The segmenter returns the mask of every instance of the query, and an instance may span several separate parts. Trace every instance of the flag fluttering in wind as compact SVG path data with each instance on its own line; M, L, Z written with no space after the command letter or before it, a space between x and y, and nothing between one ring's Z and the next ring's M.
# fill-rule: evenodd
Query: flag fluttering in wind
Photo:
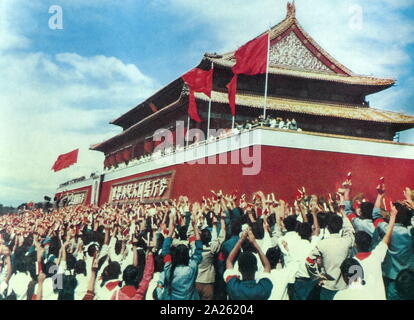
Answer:
M66 168L73 164L77 162L79 148L68 153L60 155L58 157L51 169L55 171L56 172Z
M190 118L197 122L201 122L202 121L199 116L195 96L195 92L200 92L204 93L209 97L211 97L212 86L213 74L213 69L206 71L198 68L194 68L183 76L181 77L188 86L190 91L189 100L189 106L188 111Z
M153 113L154 113L158 111L158 109L155 105L155 104L151 102L149 105L150 108Z
M230 108L233 116L235 116L235 104L237 88L237 79L239 74L254 75L267 73L269 44L269 33L267 33L249 42L237 50L235 54L236 62L232 69L234 75L231 81L227 84L229 101Z

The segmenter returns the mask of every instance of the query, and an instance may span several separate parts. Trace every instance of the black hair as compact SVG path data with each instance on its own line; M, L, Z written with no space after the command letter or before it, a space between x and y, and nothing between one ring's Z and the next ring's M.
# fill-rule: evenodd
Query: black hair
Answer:
M271 269L275 269L280 260L281 255L281 251L279 247L277 246L275 247L269 248L266 253L266 257L267 257L270 263L271 267Z
M128 265L124 271L123 274L123 280L125 285L130 286L134 286L136 289L138 286L138 284L140 280L139 277L140 272L138 267L137 267L133 265Z
M245 278L254 278L254 275L258 268L257 267L257 260L253 253L248 251L240 254L238 261L239 270L243 276L243 280Z
M89 257L93 257L97 251L97 249L96 245L89 245L87 249L87 252Z
M362 202L360 206L361 211L360 218L363 219L372 219L372 211L373 213L374 204L371 202Z
M372 237L366 232L362 231L358 231L355 235L355 241L356 247L359 252L369 252L371 248L372 241Z
M273 212L273 214L270 214L267 221L270 227L272 228L276 223L276 216Z
M327 228L330 233L333 234L339 233L343 226L343 219L339 216L336 214L331 214L328 218Z
M340 267L342 277L347 284L348 285L350 285L351 280L355 280L355 276L362 279L361 280L362 285L365 285L364 274L363 268L357 260L352 258L346 258L342 263Z
M262 219L259 220L252 224L252 231L256 239L263 239L265 234L265 232L263 224Z
M23 256L16 259L15 260L15 270L19 272L25 273L25 272L29 271L31 260L29 257Z
M208 229L204 229L201 231L200 238L201 242L202 240L203 245L208 246L210 243L212 238L211 233Z
M314 224L314 218L312 214L313 213L308 212L306 215L308 222L311 226Z
M242 227L240 221L237 219L231 221L231 232L232 236L237 236L241 233L242 229Z
M189 262L189 248L185 245L181 244L176 247L174 251L172 251L172 263L168 279L169 280L165 279L167 284L168 284L168 290L170 296L172 292L172 285L174 274L175 268L178 266L187 266Z
M301 239L310 241L312 234L312 228L310 224L308 223L302 223L298 222L297 227L297 232L301 238Z
M76 276L68 275L63 275L62 282L62 289L59 289L58 300L74 300L74 293L78 283L75 277Z
M86 276L87 274L86 268L86 264L84 260L77 260L75 263L74 267L74 271L75 275L80 274L82 274Z
M318 212L317 214L317 218L320 228L322 229L327 227L328 218L329 214L325 212Z
M164 260L163 256L159 255L155 255L154 260L154 273L157 272L162 272L164 268Z
M410 225L411 225L411 220L413 213L409 208L400 203L394 203L394 205L398 211L398 213L396 217L396 223L399 223L407 227Z
M114 261L112 261L105 267L102 273L102 281L101 286L103 286L105 282L109 281L110 280L117 279L121 273L121 270L120 265L118 262Z
M283 223L285 227L288 232L297 230L296 229L297 221L297 217L292 215L287 216L289 217L284 218Z
M117 239L115 243L115 254L118 255L121 253L122 247L122 241Z
M253 244L249 241L244 241L241 246L243 252L248 252L257 253L257 250Z
M76 262L76 258L71 253L67 253L66 259L67 267L68 270L73 270L75 266Z
M414 300L414 269L412 266L411 268L405 269L399 272L399 273L396 280L396 289L398 294L402 299L409 300Z
M49 254L53 254L56 257L60 256L59 255L60 248L61 246L59 238L55 236L50 239L50 243L48 252Z

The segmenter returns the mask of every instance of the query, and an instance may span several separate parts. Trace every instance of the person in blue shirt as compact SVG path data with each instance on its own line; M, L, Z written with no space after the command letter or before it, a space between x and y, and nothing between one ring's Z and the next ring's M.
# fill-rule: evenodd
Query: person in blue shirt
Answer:
M226 262L226 271L224 274L224 278L227 285L227 292L230 300L266 300L270 297L273 287L272 281L270 279L271 266L266 256L262 251L255 238L253 233L250 229L243 232L242 235L231 252ZM254 254L248 251L241 253L238 259L238 264L240 273L234 269L234 261L239 253L243 243L247 239L256 250L264 268L263 273L260 277L256 277L257 267L257 260Z
M411 224L412 211L406 206L398 202L393 204L398 211L396 222L387 254L383 263L382 266L384 281L388 300L400 300L401 298L398 294L396 287L396 280L399 273L403 270L413 266L414 265L413 256L414 249L412 231L413 228ZM374 224L378 237L382 240L388 229L389 225L381 215L381 206L383 202L383 198L385 193L385 187L383 184L377 187L378 194L373 211L373 216Z
M203 245L201 241L195 215L193 215L193 222L194 236L189 238L189 242L195 242L195 249L190 258L190 251L188 246L183 244L178 245L172 253L170 249L173 240L172 236L175 230L175 224L176 216L175 211L170 214L169 233L163 243L162 254L164 257L164 271L157 289L157 295L160 300L199 300L199 296L195 284L196 279L198 272L198 266L202 259L202 255Z

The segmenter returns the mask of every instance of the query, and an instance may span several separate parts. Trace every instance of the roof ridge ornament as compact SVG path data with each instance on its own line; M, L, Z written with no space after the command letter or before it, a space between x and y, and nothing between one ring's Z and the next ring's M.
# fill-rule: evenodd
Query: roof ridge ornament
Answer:
M288 1L287 6L287 14L286 18L288 18L295 17L296 11L295 5L295 1L294 0L291 2Z

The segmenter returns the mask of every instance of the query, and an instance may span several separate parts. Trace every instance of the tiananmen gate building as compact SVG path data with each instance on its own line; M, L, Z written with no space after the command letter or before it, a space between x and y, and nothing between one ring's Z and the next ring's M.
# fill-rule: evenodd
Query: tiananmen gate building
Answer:
M377 109L367 102L367 96L395 86L395 80L370 77L356 74L336 60L313 40L300 25L296 17L294 4L288 4L287 17L269 31L268 97L266 103L266 114L272 118L295 119L300 130L289 130L254 124L251 129L234 133L226 86L233 77L232 67L236 64L235 52L220 54L205 54L197 67L204 70L214 69L211 98L203 93L195 93L199 114L203 121L199 123L188 119L189 89L181 77L175 80L129 111L110 123L123 128L122 133L95 145L90 148L105 154L104 170L101 174L57 188L57 196L69 199L68 204L89 203L98 204L131 201L154 202L186 195L192 200L200 199L212 189L230 193L249 195L258 190L268 193L273 192L279 197L292 202L297 192L297 188L304 185L309 193L322 194L333 193L348 171L353 172L353 187L355 191L372 190L372 198L379 177L384 176L390 188L389 196L394 199L401 198L403 188L414 182L414 146L393 141L397 133L414 127L414 116ZM265 104L264 93L266 74L246 75L238 76L235 125L255 120L262 115ZM155 141L153 132L163 128L171 130L159 141ZM219 128L228 129L217 138L208 137L207 133ZM200 134L192 136L188 130L196 128ZM166 149L159 151L160 144L166 145ZM191 142L183 140L187 135Z

